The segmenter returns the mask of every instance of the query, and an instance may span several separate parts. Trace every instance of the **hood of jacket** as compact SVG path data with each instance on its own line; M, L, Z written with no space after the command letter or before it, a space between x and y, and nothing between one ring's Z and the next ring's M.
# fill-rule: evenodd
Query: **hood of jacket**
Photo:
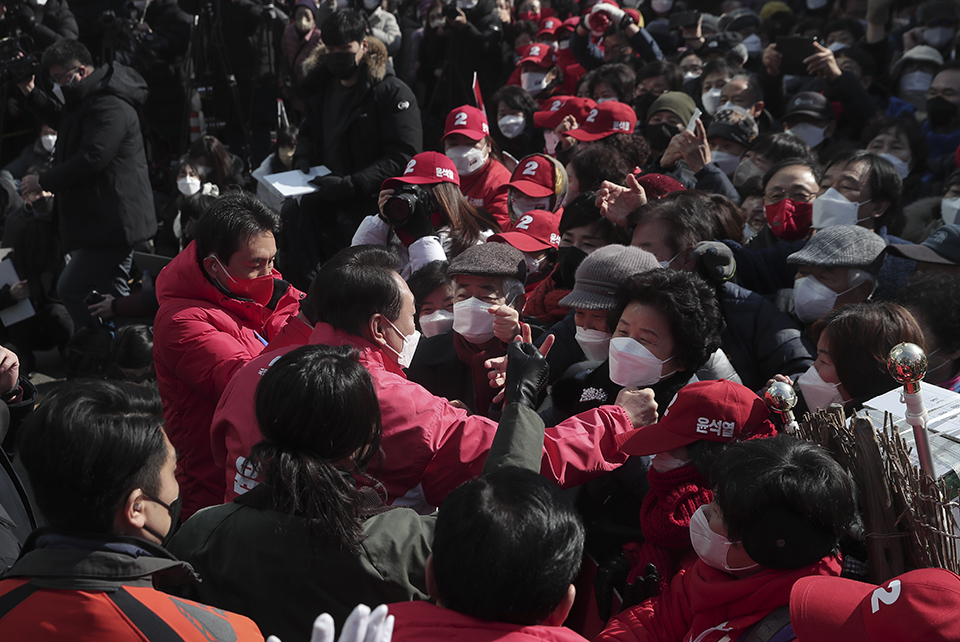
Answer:
M362 71L368 84L373 85L379 83L389 74L388 65L389 56L385 44L374 36L367 36L368 49L361 62L363 68ZM322 63L328 51L322 42L304 61L301 67L304 78L304 93L309 94L315 86L332 78L332 74L328 71Z
M207 302L225 310L236 317L251 323L256 327L264 324L274 310L250 300L237 298L225 293L218 288L206 277L198 257L195 240L182 251L161 271L156 280L156 293L158 304L162 305L178 300L191 300ZM271 303L274 307L289 287L278 270L274 270L274 295Z
M146 81L133 69L117 62L95 68L91 74L78 83L61 87L67 107L72 107L81 102L88 97L100 93L113 95L127 102L136 109L145 104L148 94L148 87Z

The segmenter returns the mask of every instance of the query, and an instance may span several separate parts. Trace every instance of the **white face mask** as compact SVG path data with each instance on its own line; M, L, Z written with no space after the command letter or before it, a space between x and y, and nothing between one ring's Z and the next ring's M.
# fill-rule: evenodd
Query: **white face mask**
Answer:
M731 154L721 151L711 151L712 162L720 168L723 173L729 177L732 176L740 165L740 157L736 155Z
M700 77L701 73L689 72L685 72L684 76L683 77L683 81L686 82Z
M455 303L453 328L455 332L471 343L480 344L487 342L494 337L493 325L495 316L488 311L492 304L473 297L462 301Z
M603 98L600 98L595 101L598 104L600 104L611 101L617 101L619 100L615 97L607 97Z
M752 115L749 109L733 103L728 101L720 106L717 111L718 114L724 111L734 111L742 114L745 116L752 116Z
M929 27L924 31L923 36L924 42L935 49L939 49L949 43L954 34L953 28L946 26L939 26L937 27Z
M855 225L868 217L859 218L858 213L860 206L870 202L869 200L862 203L851 201L836 189L831 187L825 193L814 200L812 208L812 227L816 229L822 229L836 225Z
M553 130L544 130L545 149L545 153L552 156L554 154L559 143L559 137Z
M511 210L514 216L518 219L528 212L534 210L541 210L550 211L550 200L548 197L540 198L534 198L521 194L511 197L512 203Z
M473 175L485 166L488 156L486 152L473 146L457 146L446 151L445 154L454 164L458 172L461 177Z
M831 51L835 53L850 46L846 44L838 41L837 41L826 47Z
M765 173L759 168L750 159L744 159L739 165L733 174L732 181L735 187L740 187L750 179L755 176L761 176Z
M785 131L798 138L807 144L812 150L824 140L826 127L821 128L809 123L799 123L795 126Z
M739 572L749 570L758 567L758 563L738 568L730 567L727 560L729 551L733 544L725 537L713 531L710 527L709 522L704 512L705 506L700 506L690 519L690 537L692 545L699 558L706 564L718 570L729 572Z
M805 323L813 323L834 308L837 298L853 289L849 288L841 293L836 292L824 285L813 276L805 276L796 280L794 287L794 304L796 313L799 319Z
M537 94L545 88L547 84L546 80L547 72L531 71L521 73L521 87L530 94L535 96Z
M187 176L177 180L177 186L180 193L186 197L192 196L200 191L201 187L201 182L199 178Z
M951 198L944 198L941 202L941 217L945 225L955 224L958 220L958 210L960 210L960 197L955 197Z
M932 84L933 74L923 71L914 71L902 75L899 82L899 89L901 94L907 93L926 94Z
M798 385L810 412L828 407L832 403L844 404L838 383L828 383L823 380L815 366L811 365L807 371L799 378Z
M577 326L576 331L576 339L585 356L588 361L602 361L607 359L609 345L612 338L611 334L603 331L592 329L587 329Z
M465 11L475 8L478 4L480 0L457 0L457 6L461 9Z
M439 309L428 315L422 315L419 320L423 336L429 338L447 332L453 328L454 320L454 313L443 309Z
M691 462L691 460L684 460L676 458L667 453L657 453L651 460L651 465L656 472L663 473L677 469Z
M879 156L888 160L893 164L901 178L904 179L909 175L910 171L909 162L903 160L889 153L884 153L879 155Z
M46 135L41 135L40 139L42 147L48 152L52 152L55 146L57 139L57 134L48 134Z
M398 364L403 368L408 368L412 362L421 336L420 332L415 329L411 335L404 335L389 319L383 318L403 339L403 343L401 351L397 351L387 343L384 343L384 347L388 348L392 352L398 356Z
M714 88L702 93L701 98L702 103L707 114L712 116L716 114L719 107L719 104L721 92L721 88Z
M662 268L669 268L673 262L675 260L678 258L681 252L678 253L668 260L658 261L659 266Z
M755 235L756 235L757 231L753 229L750 225L745 223L743 227L743 239L745 243L747 241Z
M673 6L673 0L652 0L651 6L654 11L659 14L665 14L669 12Z
M65 104L65 99L63 94L61 85L56 83L52 86L52 92L57 99L63 104Z
M609 371L611 381L620 386L632 386L643 387L652 385L664 378L662 365L674 357L662 361L655 356L644 346L637 341L629 337L612 338L609 347Z
M756 34L753 34L744 39L743 43L749 53L760 53L763 49L762 42L760 36Z
M502 134L509 139L517 138L525 129L525 118L521 115L508 115L498 119L498 126Z
M558 41L558 50L564 50L569 49L570 43L569 39L565 39L565 40Z

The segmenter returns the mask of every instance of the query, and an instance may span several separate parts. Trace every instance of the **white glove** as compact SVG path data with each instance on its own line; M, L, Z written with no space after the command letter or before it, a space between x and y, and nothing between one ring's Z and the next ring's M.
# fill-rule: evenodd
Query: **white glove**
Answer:
M601 2L595 5L590 13L606 13L609 17L613 25L618 25L623 18L625 14L623 10L613 4Z
M349 615L343 627L339 641L335 636L334 620L329 614L323 613L317 617L314 623L311 642L391 642L395 616L388 616L388 608L385 604L378 606L372 613L367 605L359 604ZM282 642L275 636L269 636L265 642Z

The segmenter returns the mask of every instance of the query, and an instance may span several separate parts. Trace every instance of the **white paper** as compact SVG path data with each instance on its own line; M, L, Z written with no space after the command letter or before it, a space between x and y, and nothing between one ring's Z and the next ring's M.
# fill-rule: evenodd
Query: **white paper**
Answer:
M29 299L25 299L18 302L13 306L0 310L0 319L5 327L9 327L18 322L35 316L36 312ZM5 260L0 260L0 287L7 285L13 285L17 283L21 280L17 274L11 260L7 259Z
M294 170L267 175L260 179L263 184L281 198L295 197L315 191L317 188L308 182L314 178L327 175L332 172L324 165L310 168L309 174L305 174L299 170Z

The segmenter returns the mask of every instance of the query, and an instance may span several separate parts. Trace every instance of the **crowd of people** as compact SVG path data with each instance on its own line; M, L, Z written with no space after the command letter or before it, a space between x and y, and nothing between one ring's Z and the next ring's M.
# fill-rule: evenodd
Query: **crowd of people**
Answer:
M797 417L839 404L849 414L899 385L886 368L892 347L913 342L928 355L924 384L960 394L960 3L951 0L483 0L131 0L0 0L0 76L4 81L0 183L2 243L0 322L0 638L34 640L334 640L632 640L669 641L960 640L952 613L960 604L957 569L918 568L873 586L859 488L826 447L797 438L762 398L774 381L795 387ZM68 378L42 394L31 382L40 351L60 358ZM306 186L292 197L277 184Z

